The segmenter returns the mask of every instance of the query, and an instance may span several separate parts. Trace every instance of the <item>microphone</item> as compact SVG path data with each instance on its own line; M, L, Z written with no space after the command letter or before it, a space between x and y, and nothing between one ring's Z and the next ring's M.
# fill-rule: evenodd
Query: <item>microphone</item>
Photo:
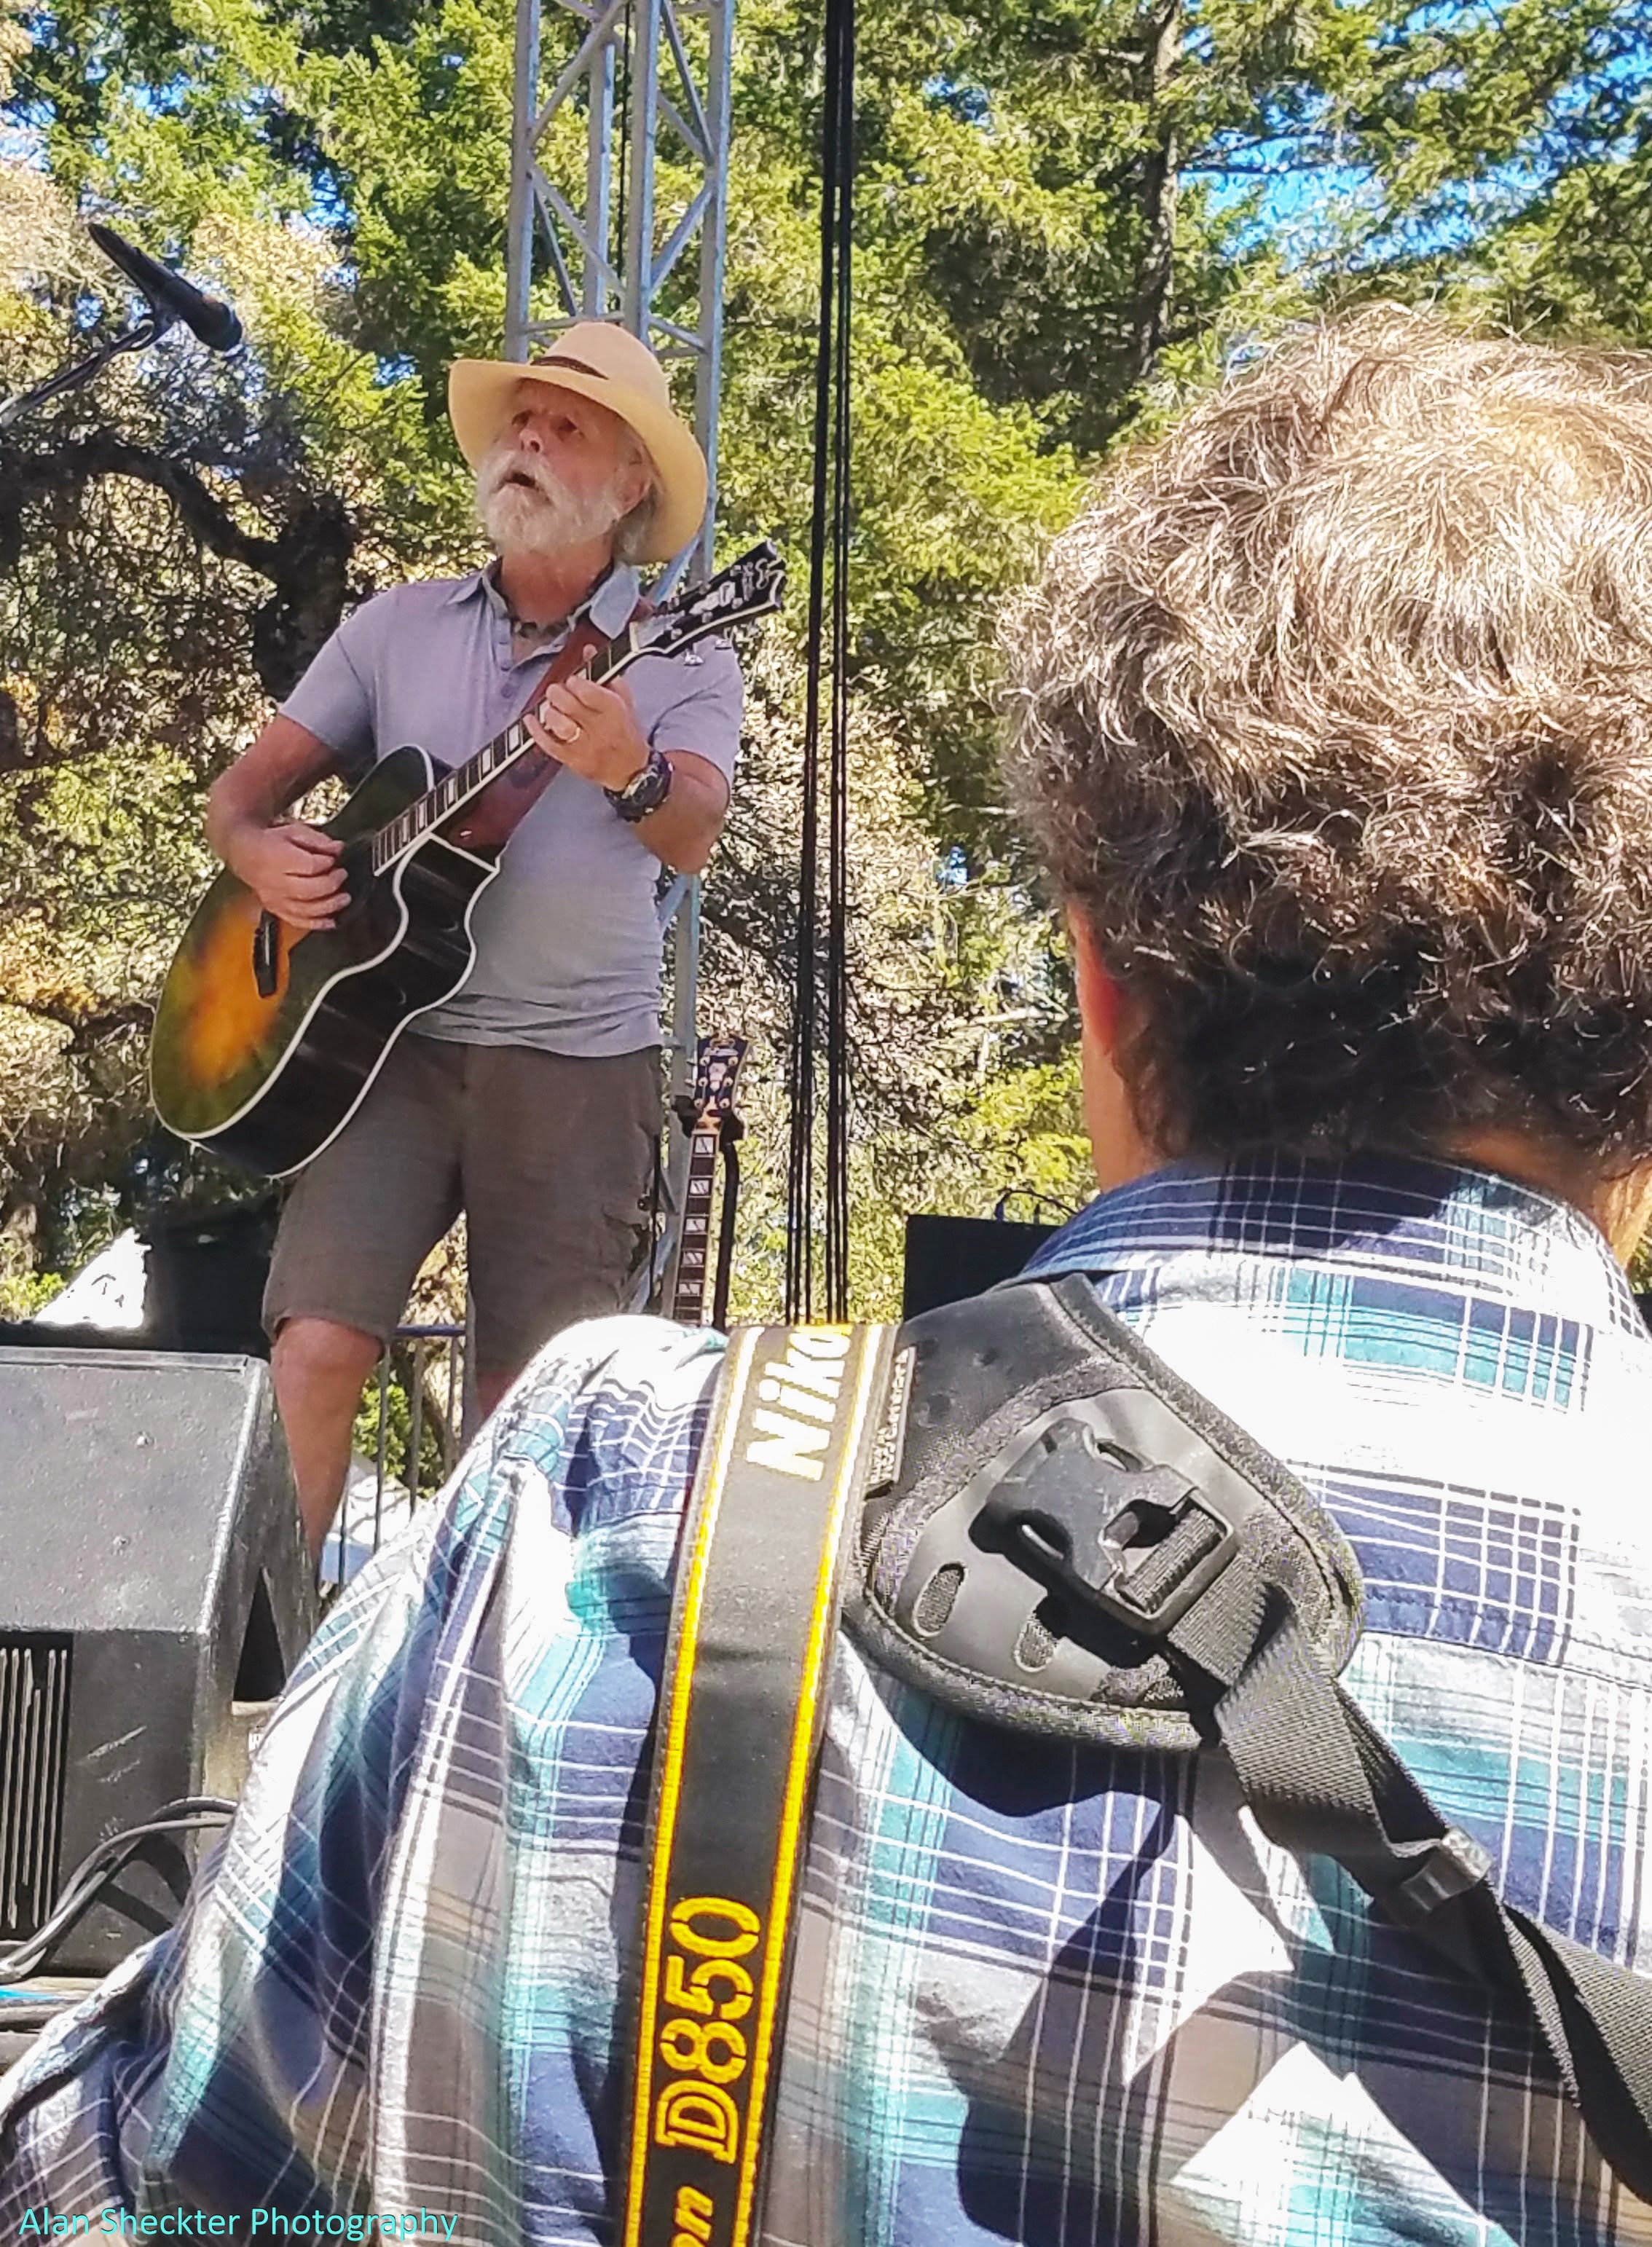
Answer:
M102 222L88 221L88 230L95 243L144 296L162 327L180 319L204 345L215 352L227 352L236 349L242 341L242 327L229 304L210 296L131 244Z

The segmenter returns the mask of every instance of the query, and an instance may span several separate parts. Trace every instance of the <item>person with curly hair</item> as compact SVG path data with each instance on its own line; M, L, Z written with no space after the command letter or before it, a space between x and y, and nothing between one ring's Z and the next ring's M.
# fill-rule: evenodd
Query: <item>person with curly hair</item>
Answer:
M1090 998L1085 1019L1116 1024L1132 1137L1151 1151L1345 1157L1363 1150L1486 1155L1637 1238L1636 1173L1652 1160L1652 368L1642 355L1554 352L1379 311L1280 352L1109 475L1011 621L1015 797L1068 914Z
M1652 1349L1623 1272L1652 1205L1652 363L1462 333L1434 317L1382 311L1293 338L1108 472L1008 622L1011 784L1070 926L1100 1197L1041 1249L1028 1274L1082 1284L1309 1488L1358 1557L1366 1625L1341 1682L1527 1915L1631 1968L1652 1951ZM722 1345L705 1331L615 1320L577 1327L537 1359L412 1543L349 1588L270 1724L236 1822L175 1929L56 2028L0 2090L0 2231L23 2237L32 2212L119 2222L253 2205L322 2229L384 2209L440 2209L461 2242L607 2243L620 2236L628 1993L637 1984L645 1802L680 1524ZM846 1632L835 1653L760 2233L767 2247L1591 2247L1652 2239L1652 2220L1587 2135L1528 2020L1375 1912L1340 1864L1267 1840L1226 1760L1011 1733L931 1697Z

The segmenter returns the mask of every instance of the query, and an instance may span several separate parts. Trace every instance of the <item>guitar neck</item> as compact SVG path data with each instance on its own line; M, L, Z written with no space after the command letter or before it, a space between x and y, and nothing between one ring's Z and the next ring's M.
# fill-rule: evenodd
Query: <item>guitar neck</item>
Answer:
M709 1221L714 1184L719 1139L719 1118L713 1114L701 1117L692 1131L687 1176L685 1187L680 1240L670 1317L678 1323L698 1325L703 1323L709 1255Z
M428 834L465 808L502 772L529 753L543 754L528 731L524 718L514 721L463 764L452 768L442 780L379 830L372 840L372 872L381 874ZM609 680L647 651L638 640L635 625L628 625L621 633L597 648L568 675L586 677L597 683Z

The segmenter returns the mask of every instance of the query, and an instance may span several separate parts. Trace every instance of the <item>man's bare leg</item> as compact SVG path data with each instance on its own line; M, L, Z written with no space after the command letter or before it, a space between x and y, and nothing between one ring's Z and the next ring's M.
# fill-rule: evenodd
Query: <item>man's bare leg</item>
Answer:
M351 1453L351 1438L364 1386L381 1352L378 1340L363 1331L324 1319L299 1316L283 1322L274 1344L271 1364L277 1400L292 1459L304 1533L312 1560L317 1560L344 1489Z

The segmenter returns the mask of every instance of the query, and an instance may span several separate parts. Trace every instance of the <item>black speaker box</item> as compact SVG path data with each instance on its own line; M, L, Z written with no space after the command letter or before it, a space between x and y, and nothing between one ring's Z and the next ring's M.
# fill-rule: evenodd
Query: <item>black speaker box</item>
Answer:
M912 1215L906 1219L902 1315L906 1319L976 1294L1021 1272L1037 1247L1059 1228L1048 1224L935 1215Z
M102 1839L145 1821L166 1801L194 1794L236 1795L244 1774L249 1717L277 1693L316 1625L315 1579L302 1545L290 1468L265 1364L246 1357L42 1348L0 1351L0 1427L6 1491L0 1532L0 1943L31 1934L48 1915L68 1875ZM150 1842L52 1955L50 1971L99 1974L174 1919L188 1883L193 1845L172 1840Z
M239 1352L268 1358L270 1346L262 1327L262 1301L271 1255L277 1214L277 1198L272 1191L252 1201L206 1211L163 1206L152 1212L145 1232L148 1248L146 1325L155 1348L210 1352Z

